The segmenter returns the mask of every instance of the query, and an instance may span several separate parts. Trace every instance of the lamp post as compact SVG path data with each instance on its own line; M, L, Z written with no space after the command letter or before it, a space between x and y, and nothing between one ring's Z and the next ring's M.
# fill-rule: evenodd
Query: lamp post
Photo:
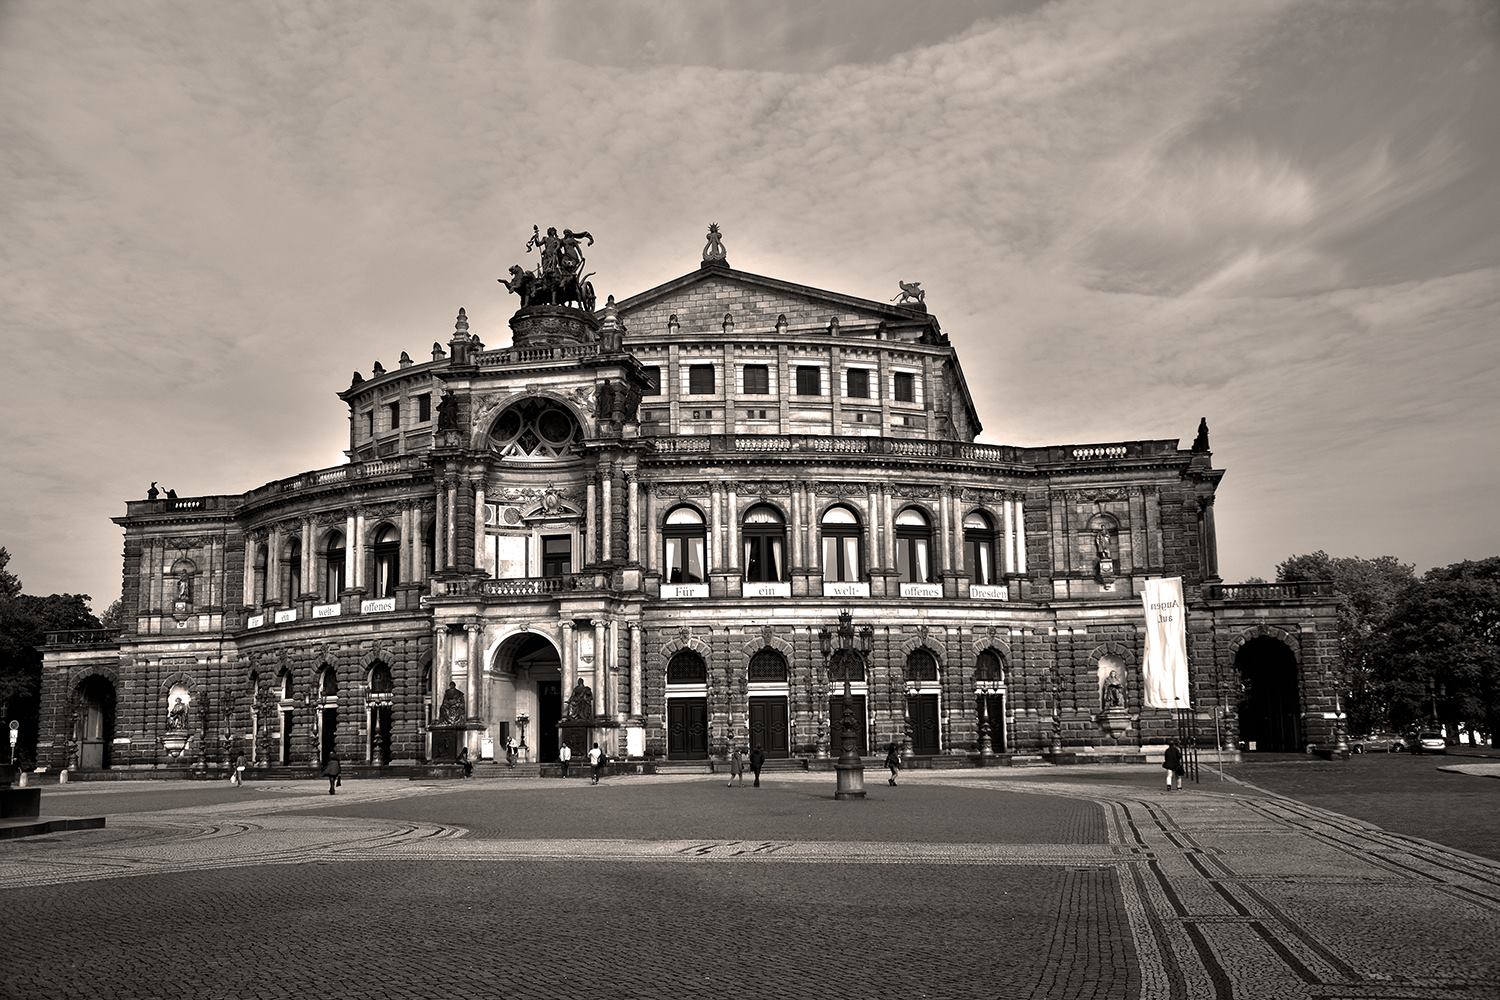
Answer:
M1334 751L1338 754L1346 756L1349 752L1350 748L1346 738L1346 732L1343 723L1344 715L1341 703L1341 692L1335 691L1335 710L1333 722L1334 732Z
M998 692L998 683L981 679L975 681L975 693L978 703L979 746L980 766L985 766L993 750L991 731L988 715L988 698Z
M902 754L903 759L909 760L914 756L913 741L914 732L911 717L911 704L920 692L920 685L913 679L909 678L904 681L903 725L902 735L903 739Z
M526 739L526 730L530 720L529 713L522 712L518 714L516 720L520 735L520 739L518 749L523 752L528 750Z
M873 627L865 626L856 631L852 622L852 612L845 610L840 612L837 629L831 632L826 626L820 631L821 646L829 672L836 661L842 665L843 685L841 732L842 752L836 764L836 800L858 799L865 797L862 762L855 749L856 736L852 708L851 676L856 659L863 667L873 645Z

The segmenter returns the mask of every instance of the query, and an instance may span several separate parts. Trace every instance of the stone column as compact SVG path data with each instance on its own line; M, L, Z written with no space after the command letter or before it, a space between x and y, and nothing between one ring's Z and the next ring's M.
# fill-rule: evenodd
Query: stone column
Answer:
M441 704L442 698L452 673L451 652L449 646L449 630L447 624L439 623L433 626L435 638L432 703L435 711Z
M345 534L345 562L344 583L345 589L356 587L358 584L356 555L358 550L358 542L356 532L357 519L354 511L346 515Z
M626 472L625 477L627 493L627 551L628 561L632 564L640 564L640 486L637 472Z
M613 537L612 493L613 485L613 468L605 464L601 469L601 499L600 556L601 560L607 562L612 559Z
M642 628L639 622L631 622L629 626L630 642L630 713L632 717L640 718L643 711L642 687L643 681Z
M1017 572L1023 574L1027 573L1027 558L1025 512L1025 501L1024 496L1015 501Z
M594 635L594 680L595 702L594 709L596 716L607 714L607 702L606 695L608 684L606 633L608 622L603 619L591 619Z
M658 564L657 523L657 502L653 492L647 489L645 498L646 502L645 530L646 538L646 552L642 563L648 569Z
M560 621L562 687L562 696L565 703L571 694L577 674L576 669L576 647L574 639L574 623L569 620Z
M872 483L868 489L867 518L867 535L865 548L868 553L865 569L867 574L880 564L880 542L889 527L883 523L881 515L881 492L879 484ZM872 593L877 593L872 587Z
M598 557L598 531L596 526L599 522L597 506L597 489L595 481L591 478L586 485L584 532L584 544L583 561L585 565L596 562Z
M254 566L255 544L254 539L247 536L245 540L245 552L243 580L242 603L246 605L254 604ZM157 551L157 542L148 542L147 551L151 555L150 566L150 610L159 610L159 581L162 575L161 556Z
M480 681L481 665L478 661L481 651L479 647L479 634L482 626L474 623L465 623L464 628L467 635L466 650L467 665L466 686L466 698L469 719L478 719L482 717L480 699L482 694Z
M951 494L949 487L944 486L939 489L937 500L938 512L938 545L933 547L937 550L933 554L934 563L941 574L946 575L954 569L951 554L951 542L952 522L950 514Z
M709 564L706 570L710 572L724 568L726 564L723 555L724 538L721 517L722 483L715 481L711 484L709 540L706 553Z
M402 507L400 514L400 543L399 572L400 582L406 585L415 581L416 573L412 552L414 547L413 530L413 513L411 507Z
M1217 547L1214 511L1214 495L1199 497L1202 531L1203 568L1206 580L1218 581Z
M609 623L607 644L608 684L608 714L618 720L624 718L619 709L619 681L618 658L619 626L618 620L612 618Z
M314 580L316 563L316 535L314 522L310 519L304 519L301 528L301 565L300 569L301 585L301 594L310 595L315 593L315 584Z
M285 605L285 596L282 592L281 579L281 552L283 537L280 525L272 527L268 541L266 596L267 601L275 601Z
M895 555L893 515L891 497L891 490L889 485L882 485L880 500L880 512L879 516L881 532L881 559L883 567L887 569L894 569L896 564Z
M447 510L446 495L446 485L440 481L435 488L433 561L435 572L440 573L446 568L446 539L447 535L446 514Z
M1015 564L1014 529L1014 501L1008 498L1001 501L1002 525L1003 563L1001 569L1003 573L1010 574L1016 572Z
M953 573L957 575L963 573L963 512L958 489L951 486L948 489L948 498L950 533L950 557L949 564Z
M444 568L453 567L456 563L456 500L457 486L456 481L450 479L445 482L445 494L444 541L445 553L443 563Z
M485 530L484 515L486 491L484 481L482 480L475 484L474 553L474 564L477 571L484 568L486 534Z
M739 517L737 499L737 492L732 481L727 488L727 533L728 559L726 564L727 568L739 568L742 577L741 555L739 539Z
M369 541L367 537L367 518L363 509L355 509L355 532L357 537L355 566L356 576L351 586L368 590Z
M791 568L806 569L807 565L803 552L802 537L802 526L806 516L801 499L800 484L794 481L789 483L788 529L790 549L789 556Z
M820 558L817 537L818 526L817 522L818 512L811 484L805 481L799 481L796 486L802 498L802 523L800 529L804 562L804 567L810 569L820 567Z

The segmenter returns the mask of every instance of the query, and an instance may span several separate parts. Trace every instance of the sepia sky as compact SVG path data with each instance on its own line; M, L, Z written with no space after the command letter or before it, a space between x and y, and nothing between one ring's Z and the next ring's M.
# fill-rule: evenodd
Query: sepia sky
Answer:
M915 279L959 351L990 442L1030 445L1191 436L1206 415L1217 465L1228 469L1216 505L1224 579L1266 576L1290 553L1392 554L1425 567L1500 552L1500 425L1500 6L1486 2L966 2L890 0L543 3L92 2L13 0L0 9L0 537L28 592L89 592L98 611L119 594L121 533L109 520L154 479L184 495L235 492L343 460L347 415L334 393L404 349L422 361L462 306L488 346L504 344L515 303L494 280L519 260L533 224L591 230L595 287L620 299L697 268L707 222L719 221L732 266L883 301Z

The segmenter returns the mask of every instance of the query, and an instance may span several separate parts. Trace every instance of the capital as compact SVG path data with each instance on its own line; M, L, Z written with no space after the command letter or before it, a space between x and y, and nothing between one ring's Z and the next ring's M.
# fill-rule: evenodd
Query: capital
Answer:
M560 628L565 632L571 632L575 627L574 621L568 620L560 622Z

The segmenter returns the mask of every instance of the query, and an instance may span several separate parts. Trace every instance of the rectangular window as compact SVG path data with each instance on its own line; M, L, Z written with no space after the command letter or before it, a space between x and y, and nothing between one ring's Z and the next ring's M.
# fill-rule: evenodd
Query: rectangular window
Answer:
M696 395L712 395L715 391L715 377L714 366L710 364L695 364L689 366L689 394Z
M400 426L400 402L394 402L387 405L390 429L398 429Z
M868 369L848 369L846 373L846 396L853 398L870 398L870 373Z
M547 577L559 577L568 575L572 572L571 536L566 535L542 536L542 576Z
M838 535L825 532L822 537L822 567L824 580L830 582L856 582L860 580L859 539L857 535Z
M820 370L817 366L799 365L796 369L796 394L806 396L821 395L821 381Z
M745 365L744 370L744 394L769 394L769 369L767 365Z
M915 377L913 373L895 372L894 377L894 399L899 402L915 402Z
M703 583L706 568L705 563L705 538L700 535L688 536L666 537L665 542L663 573L667 583Z
M519 579L528 577L527 564L527 536L510 533L490 533L487 538L487 550L484 555L484 570L497 579Z
M416 396L417 410L417 422L424 423L431 421L431 396L429 392Z
M965 569L973 584L984 585L992 585L996 582L993 564L993 543L989 538L970 536L965 539Z
M658 366L649 366L644 368L644 373L647 384L647 387L644 393L645 396L657 396L661 394L661 368Z

